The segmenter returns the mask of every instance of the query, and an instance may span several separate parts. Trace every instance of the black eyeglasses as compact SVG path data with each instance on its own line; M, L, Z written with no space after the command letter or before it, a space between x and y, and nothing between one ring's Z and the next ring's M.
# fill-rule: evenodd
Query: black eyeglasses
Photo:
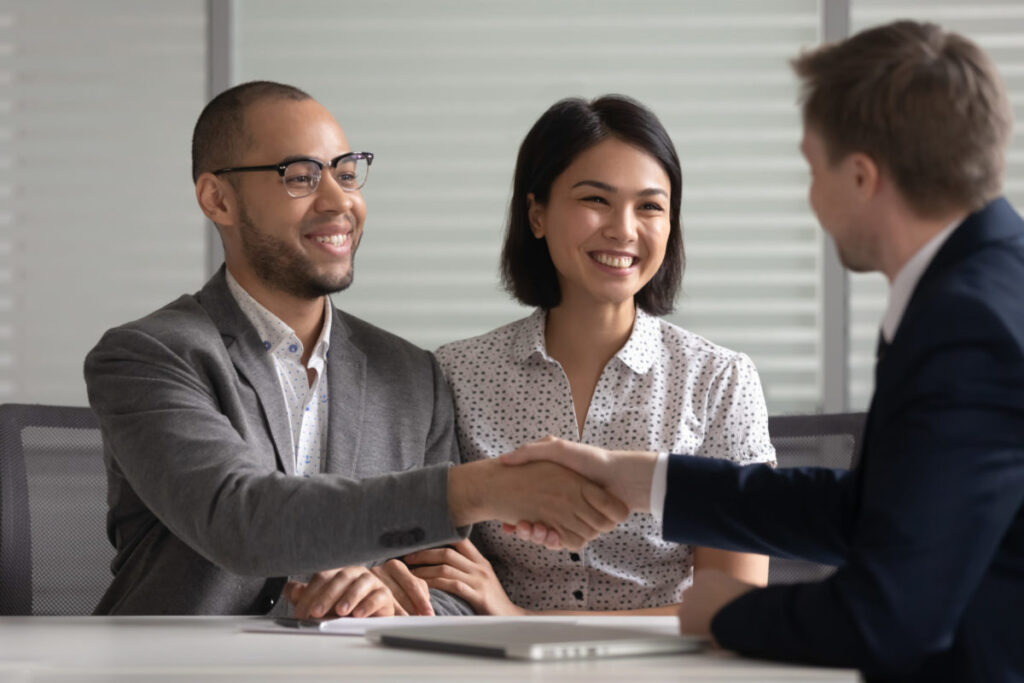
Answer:
M214 175L238 172L265 171L276 171L281 177L286 191L292 198L301 198L312 194L317 190L322 176L322 171L325 165L330 167L335 180L342 189L349 192L357 191L362 188L366 181L369 167L374 159L374 154L367 152L349 152L334 158L327 164L313 158L300 158L283 161L277 164L226 168L213 171Z

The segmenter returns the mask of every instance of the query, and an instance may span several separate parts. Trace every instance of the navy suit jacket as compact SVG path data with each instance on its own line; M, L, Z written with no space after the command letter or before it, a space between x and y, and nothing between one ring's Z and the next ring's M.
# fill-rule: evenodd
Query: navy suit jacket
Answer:
M850 471L805 468L776 470L760 465L740 467L711 459L672 455L669 462L663 533L668 540L793 557L840 565L834 577L817 583L772 586L751 591L722 608L712 621L712 633L722 646L750 656L858 668L869 678L920 680L993 681L1024 680L1024 222L1007 201L997 199L956 227L919 281L889 348L876 365L876 387L867 420L859 464Z

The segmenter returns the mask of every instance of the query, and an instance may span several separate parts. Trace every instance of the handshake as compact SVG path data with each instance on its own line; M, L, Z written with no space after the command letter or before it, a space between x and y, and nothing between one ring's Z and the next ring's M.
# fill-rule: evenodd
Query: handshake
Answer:
M633 511L651 511L650 495L657 454L648 452L612 451L548 436L491 460L483 460L452 468L449 475L449 507L457 527L485 519L499 520L507 532L553 549L566 548L575 550L602 533L612 530Z
M550 548L576 550L599 535L612 530L633 511L649 511L652 480L657 458L656 453L611 451L549 436L498 457L460 465L449 469L448 508L456 527L487 520L502 521L505 531ZM299 618L322 617L328 614L360 616L433 615L429 587L438 588L465 599L478 614L527 614L508 599L489 562L467 539L448 547L423 550L371 568L352 566L317 573L308 583L291 581L284 591Z

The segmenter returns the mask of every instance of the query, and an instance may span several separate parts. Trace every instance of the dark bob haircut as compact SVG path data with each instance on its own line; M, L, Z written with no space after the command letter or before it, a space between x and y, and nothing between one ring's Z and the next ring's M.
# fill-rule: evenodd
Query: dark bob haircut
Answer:
M670 228L664 260L655 275L634 297L635 304L649 314L662 315L671 312L680 286L685 261L680 220L682 177L679 159L669 135L654 114L638 102L622 95L607 95L589 102L579 98L566 98L552 105L532 127L523 141L518 154L506 233L501 258L501 275L504 286L516 299L527 305L550 309L561 303L561 293L556 270L550 256L546 240L536 238L530 228L527 196L532 193L537 204L547 205L554 180L584 151L612 136L649 154L659 162L670 180Z

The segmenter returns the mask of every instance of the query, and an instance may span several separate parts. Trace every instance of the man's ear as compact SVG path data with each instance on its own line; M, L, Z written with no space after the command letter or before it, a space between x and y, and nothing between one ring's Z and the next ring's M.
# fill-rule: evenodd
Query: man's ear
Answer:
M873 197L879 192L881 179L879 165L870 157L863 153L855 152L850 155L846 162L850 165L850 171L853 183L853 189L857 197L865 201Z
M202 173L196 181L195 188L197 201L204 214L216 225L233 225L237 219L237 200L234 189L228 182L210 173Z
M528 214L528 218L531 230L534 236L538 239L545 237L544 222L544 207L538 202L537 202L533 193L527 194Z

